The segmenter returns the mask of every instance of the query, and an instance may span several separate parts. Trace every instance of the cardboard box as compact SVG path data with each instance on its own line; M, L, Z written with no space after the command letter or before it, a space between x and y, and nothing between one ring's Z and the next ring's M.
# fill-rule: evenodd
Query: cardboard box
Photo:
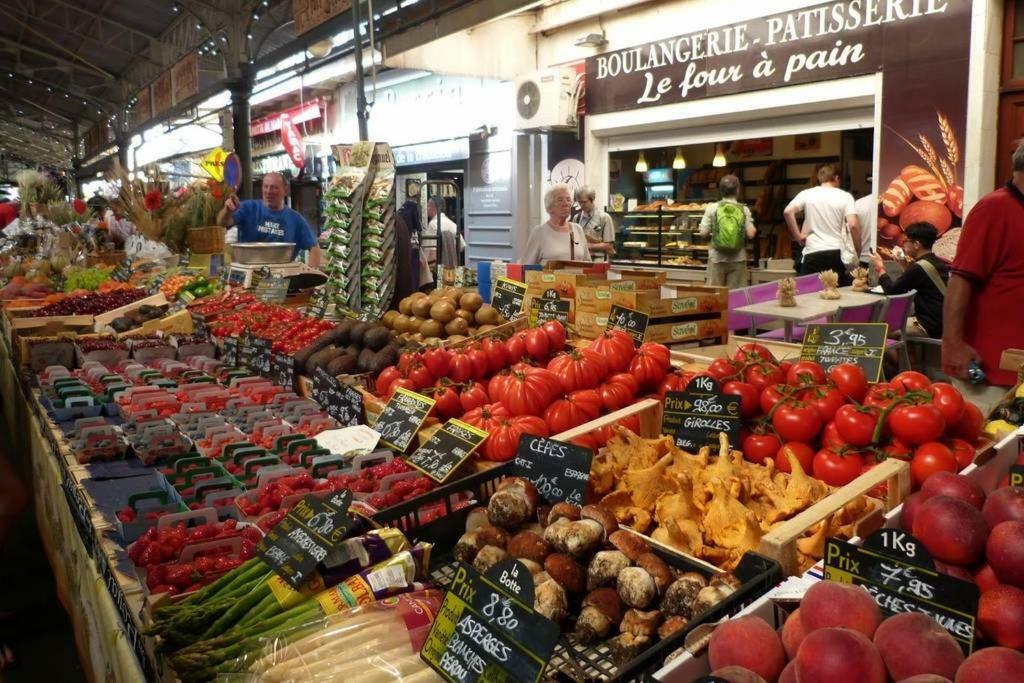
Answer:
M722 312L716 317L709 319L691 320L657 323L653 320L648 326L645 335L645 341L666 344L713 339L717 339L719 344L724 344L728 336L727 312Z
M588 339L595 339L606 329L609 317L605 314L595 313L581 310L577 310L575 323L577 334L581 337Z
M728 289L723 287L695 286L663 286L658 290L612 291L612 303L620 305L646 313L652 317L665 317L728 311Z

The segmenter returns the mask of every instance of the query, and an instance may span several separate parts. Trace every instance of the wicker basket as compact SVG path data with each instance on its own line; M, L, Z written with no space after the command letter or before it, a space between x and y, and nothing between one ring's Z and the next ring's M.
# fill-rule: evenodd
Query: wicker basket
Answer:
M193 254L210 254L223 253L225 246L225 237L226 229L221 226L208 226L206 227L192 228L188 229L186 236L186 244L191 249Z

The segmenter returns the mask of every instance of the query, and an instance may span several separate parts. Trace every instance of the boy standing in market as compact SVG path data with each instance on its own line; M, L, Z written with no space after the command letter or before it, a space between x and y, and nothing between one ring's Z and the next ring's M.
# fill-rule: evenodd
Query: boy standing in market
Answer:
M594 260L610 260L615 253L614 245L615 237L615 230L613 220L607 213L596 206L596 191L588 186L583 186L576 191L575 198L579 208L578 212L571 218L572 222L578 223L583 229L588 242L589 249L592 254L603 254L602 258Z
M725 286L732 290L748 286L746 243L756 237L756 230L749 207L738 201L740 182L737 176L731 174L723 176L717 185L722 199L711 204L706 208L700 224L699 232L702 237L710 239L707 273L708 284L712 286Z
M981 198L966 217L958 243L956 256L951 269L945 302L942 353L942 370L954 380L958 388L987 415L1016 381L1016 372L999 369L1003 350L1019 347L1024 337L1024 316L1014 314L1024 287L1024 143L1020 143L1012 157L1013 177L1005 186ZM985 373L985 380L975 383L966 381L973 362Z
M839 188L838 170L832 164L825 164L817 172L818 186L800 191L784 210L784 218L793 238L802 248L802 262L799 268L801 276L831 270L839 274L839 284L844 287L853 283L842 258L843 232L848 227L852 239L853 253L859 256L861 249L861 232L853 195ZM803 213L803 227L798 225L796 216Z
M240 201L234 193L227 199L218 216L218 224L224 226L236 225L238 229L238 243L269 242L290 242L296 244L293 259L300 250L309 249L308 266L315 268L319 267L321 252L315 235L303 216L284 204L288 186L283 174L267 173L262 180L262 200L250 200Z

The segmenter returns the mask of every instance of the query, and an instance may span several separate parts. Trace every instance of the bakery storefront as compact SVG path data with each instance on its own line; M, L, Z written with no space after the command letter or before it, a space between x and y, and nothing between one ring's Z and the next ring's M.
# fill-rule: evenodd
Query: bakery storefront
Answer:
M902 243L904 227L921 219L934 223L943 235L937 252L954 253L964 208L992 187L993 160L984 158L995 119L988 120L989 98L978 75L993 57L984 48L984 27L993 21L997 3L972 3L968 0L851 0L823 3L749 3L759 8L791 6L791 10L700 29L702 19L716 20L715 3L696 1L673 8L674 24L695 26L692 32L599 53L587 59L585 141L588 176L616 222L616 260L639 266L666 267L679 279L702 279L708 248L696 232L705 205L718 198L717 181L726 173L735 173L743 183L742 198L751 208L761 235L749 252L752 264L791 257L791 243L781 213L798 191L815 184L816 169L827 162L838 166L843 187L858 197L873 195L878 202L878 246L884 251ZM731 15L758 11L733 4Z

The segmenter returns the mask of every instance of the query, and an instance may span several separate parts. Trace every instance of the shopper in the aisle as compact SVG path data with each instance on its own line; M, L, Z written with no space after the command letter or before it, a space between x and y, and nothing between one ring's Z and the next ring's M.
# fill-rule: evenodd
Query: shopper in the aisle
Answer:
M859 266L867 268L873 261L873 253L877 247L877 222L879 206L878 196L872 193L859 198L854 202L860 228L861 246L859 257ZM871 182L870 176L867 182Z
M1016 373L1000 369L1000 356L1008 348L1019 348L1024 338L1024 316L1019 312L1024 283L1024 142L1013 153L1013 177L1005 186L981 198L966 217L951 270L945 304L942 355L943 371L955 379L958 387L987 414L1016 380ZM978 364L986 377L985 383L973 384L965 381L972 363Z
M238 243L265 242L288 242L296 244L295 255L300 250L309 250L308 264L315 268L320 265L321 252L315 235L303 216L284 204L288 191L288 183L282 174L274 172L265 175L262 182L262 199L240 201L235 193L228 197L218 216L218 224L225 226L236 225L238 229Z
M839 274L839 283L844 286L853 283L843 259L844 230L848 229L854 261L849 265L855 265L861 250L860 226L853 196L839 187L839 180L836 167L826 163L816 172L819 186L801 191L789 204L784 211L784 218L792 236L802 247L802 260L799 271L803 275L832 270ZM803 226L797 222L797 214L803 214Z
M882 258L873 251L871 257L872 265L879 278L879 284L886 294L903 294L916 289L914 304L915 315L908 320L906 331L909 335L942 338L943 320L942 313L950 267L932 253L931 249L938 237L937 229L931 223L921 222L910 225L904 232L905 240L902 247L907 259L896 261L904 270L903 274L894 282L887 273Z
M581 226L569 220L573 202L572 192L567 184L559 183L550 187L545 194L544 203L549 219L531 231L523 259L524 263L541 263L547 261L592 261L586 237Z
M737 176L730 174L722 177L717 184L722 200L710 204L705 210L700 225L700 236L711 239L708 253L707 282L713 286L725 286L732 290L748 286L747 258L746 243L756 237L756 230L750 210L746 205L738 201L740 182Z
M4 228L16 219L20 212L20 204L16 202L12 202L6 197L0 197L0 228Z
M592 254L603 254L608 261L614 254L615 229L613 221L610 215L596 206L596 192L592 187L584 186L576 191L576 201L579 206L579 210L572 218L572 222L578 223L582 227L587 238L589 248Z
M458 231L457 225L443 212L443 198L437 195L430 198L427 203L427 221L423 228L424 245L423 250L431 270L433 273L437 260L438 243L444 242L441 246L442 256L442 266L453 269L459 265L459 255L465 250L465 243ZM437 231L440 222L440 233Z

